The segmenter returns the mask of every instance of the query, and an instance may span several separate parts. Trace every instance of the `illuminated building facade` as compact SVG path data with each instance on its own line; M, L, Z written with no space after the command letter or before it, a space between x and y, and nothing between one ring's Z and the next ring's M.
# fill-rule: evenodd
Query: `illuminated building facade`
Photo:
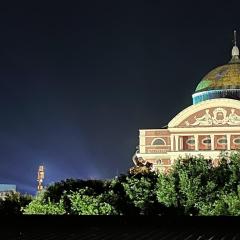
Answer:
M235 39L235 44L232 50L232 58L229 63L218 67L209 72L200 82L192 96L193 104L180 112L168 123L167 128L161 129L143 129L139 130L139 148L134 158L134 163L139 162L151 163L154 169L158 169L166 173L176 159L180 157L201 155L207 158L211 158L213 161L217 161L222 151L227 151L240 149L240 65L239 52Z

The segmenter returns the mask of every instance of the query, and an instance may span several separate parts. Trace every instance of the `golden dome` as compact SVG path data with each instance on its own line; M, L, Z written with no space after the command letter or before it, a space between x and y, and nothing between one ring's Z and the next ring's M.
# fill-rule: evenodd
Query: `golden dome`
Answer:
M240 67L239 50L236 44L236 31L234 31L234 45L232 49L232 57L231 61L227 64L217 67L211 71L206 75L204 77L200 82L197 87L194 94L192 95L193 101L193 105L203 101L208 100L219 98L224 98L235 99L240 100Z
M198 85L195 91L195 92L199 92L212 90L233 89L240 89L240 64L239 59L232 59L229 64L224 65L216 68L211 71L206 75L205 76Z

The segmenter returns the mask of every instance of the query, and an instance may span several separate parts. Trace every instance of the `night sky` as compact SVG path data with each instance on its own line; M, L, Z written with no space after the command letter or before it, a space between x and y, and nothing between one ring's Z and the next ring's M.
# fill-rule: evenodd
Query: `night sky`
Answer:
M237 29L240 46L240 32L239 1L228 1L224 5L219 1L209 1L206 5L201 1L184 2L180 1L117 1L101 1L75 1L79 4L68 1L44 4L40 2L32 1L32 5L25 5L20 0L17 4L1 5L0 10L0 177L0 183L16 184L19 191L32 193L36 192L36 178L38 166L43 163L46 168L45 184L68 178L97 179L111 178L120 173L125 173L133 164L131 159L138 142L138 130L143 128L162 128L179 112L192 103L191 95L201 78L212 69L229 61L232 46L233 30Z

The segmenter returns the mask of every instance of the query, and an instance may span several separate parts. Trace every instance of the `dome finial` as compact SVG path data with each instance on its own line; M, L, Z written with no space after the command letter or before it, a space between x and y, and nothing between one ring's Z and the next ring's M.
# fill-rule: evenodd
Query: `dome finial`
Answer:
M236 34L236 30L234 30L234 45L232 49L232 57L234 58L238 58L239 54L239 50L237 46Z
M235 44L237 43L236 38L236 30L234 30L234 46L238 46Z

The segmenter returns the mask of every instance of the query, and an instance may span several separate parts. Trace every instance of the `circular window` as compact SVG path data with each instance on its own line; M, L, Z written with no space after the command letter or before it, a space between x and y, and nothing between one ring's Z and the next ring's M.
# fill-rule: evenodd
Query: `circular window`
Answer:
M240 138L236 138L233 140L234 144L240 144Z
M225 138L222 138L218 139L218 144L227 144L227 139Z
M188 145L195 145L195 139L193 138L188 139L186 142Z
M207 145L211 144L211 139L209 138L204 138L202 141L203 144Z

